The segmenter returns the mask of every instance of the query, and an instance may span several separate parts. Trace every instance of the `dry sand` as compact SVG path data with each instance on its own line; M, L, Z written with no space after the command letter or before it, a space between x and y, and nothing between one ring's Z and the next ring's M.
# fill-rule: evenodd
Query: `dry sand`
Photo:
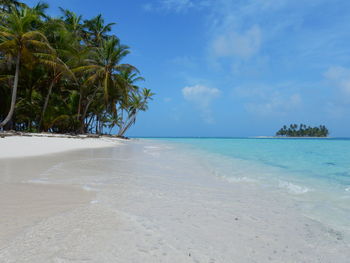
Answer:
M105 147L109 147L118 145L122 141L121 139L113 138L67 138L68 136L48 136L44 134L35 134L35 136L13 136L2 138L0 138L0 158L10 158L31 156L42 155L61 152L66 151L84 149L89 149Z

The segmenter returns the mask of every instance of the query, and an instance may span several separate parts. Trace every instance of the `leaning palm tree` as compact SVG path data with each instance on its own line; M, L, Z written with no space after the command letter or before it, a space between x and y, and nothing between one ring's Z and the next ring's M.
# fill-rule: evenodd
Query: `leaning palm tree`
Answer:
M135 85L140 81L144 81L144 78L139 75L140 72L135 68L127 68L122 70L117 74L115 75L116 79L116 82L119 87L119 91L122 93L119 93L118 101L114 104L119 104L118 111L119 109L119 115L121 124L123 125L124 119L124 112L128 111L129 106L130 99L132 94L137 94L140 90L139 86Z
M33 30L33 25L38 19L37 12L25 7L20 10L13 10L9 13L5 13L1 14L2 18L2 23L0 26L0 50L4 55L6 59L15 61L15 73L12 91L11 102L10 109L5 119L0 124L0 129L2 129L12 118L15 108L21 61L26 59L31 60L35 59L34 53L40 52L44 50L52 50L45 36L40 32L34 29Z
M134 124L135 124L137 115L140 111L146 111L148 108L148 104L149 100L153 100L154 93L152 93L150 89L143 88L141 96L140 94L133 94L131 97L129 115L128 121L126 122L125 126L121 128L118 134L118 136L124 136L124 135L129 128Z

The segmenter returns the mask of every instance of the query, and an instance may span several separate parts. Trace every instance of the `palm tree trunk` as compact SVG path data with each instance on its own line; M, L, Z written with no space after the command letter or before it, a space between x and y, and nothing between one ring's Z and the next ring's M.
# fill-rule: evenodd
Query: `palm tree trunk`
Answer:
M45 117L45 112L46 112L50 96L52 92L53 87L55 83L55 79L56 81L55 77L52 82L50 84L49 89L47 95L45 99L45 101L42 112L39 124L40 126L40 130L42 130L44 115Z
M9 112L5 119L0 123L0 130L2 130L5 125L11 120L14 112L16 102L18 85L19 77L20 66L21 52L19 51L17 55L16 66L15 76L12 93L11 104Z
M97 117L96 122L95 133L98 134L99 134L99 130L100 124L99 126L100 120L100 116L98 113L97 115L96 119Z
M136 116L138 112L136 112L129 120L125 126L119 131L118 136L124 136L125 132L129 129L134 122L135 122Z
M85 108L82 116L81 121L80 133L84 133L85 131L85 121L84 123L87 113L88 109L93 100L89 100Z
M80 133L84 133L85 125L84 121L86 117L88 109L91 103L92 103L95 96L98 90L98 87L94 92L91 99L89 100L88 101L88 102L85 108L82 116L81 121Z
M125 128L120 129L119 134L118 132L118 136L124 136L125 133L131 126L135 121L136 119L136 115L138 114L139 110L136 110L136 111L132 116L124 127ZM143 103L142 103L140 108L143 108L145 105L147 101L145 97L145 99Z
M82 97L82 88L80 87L79 101L78 105L77 120L79 121L81 113L81 109Z

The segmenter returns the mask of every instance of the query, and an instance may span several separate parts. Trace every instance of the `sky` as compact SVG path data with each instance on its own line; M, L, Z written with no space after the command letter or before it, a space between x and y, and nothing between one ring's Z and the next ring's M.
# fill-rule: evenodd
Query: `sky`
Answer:
M88 19L101 13L107 22L117 22L112 32L131 48L131 53L124 61L134 65L140 70L145 80L138 86L149 88L156 94L147 111L139 115L136 124L127 135L134 136L187 136L230 137L272 135L285 124L302 123L313 126L323 124L327 126L334 137L350 137L350 0L143 0L124 1L120 0L47 0L50 6L49 13L53 16L60 15L58 7L70 9ZM38 2L29 0L24 2L31 5Z

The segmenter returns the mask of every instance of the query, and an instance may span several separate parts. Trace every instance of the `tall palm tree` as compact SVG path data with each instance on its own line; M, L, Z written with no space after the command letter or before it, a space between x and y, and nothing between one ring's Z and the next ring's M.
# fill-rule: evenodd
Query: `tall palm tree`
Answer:
M60 8L60 12L61 11L63 15L61 18L65 23L68 30L72 32L76 37L81 38L83 34L83 28L82 19L83 19L81 15L77 15L77 14L67 9Z
M119 38L112 37L107 40L103 41L102 46L95 49L93 58L87 61L88 65L79 67L74 70L77 72L86 72L89 76L86 81L88 83L97 83L98 87L102 89L104 96L105 102L107 105L108 101L111 87L118 87L114 83L113 75L117 72L127 68L135 68L128 64L120 64L121 60L129 53L128 47L124 45L120 44Z
M10 109L5 119L0 124L0 130L12 119L15 107L20 70L20 67L22 60L29 59L34 59L33 53L40 52L44 50L52 50L45 36L40 32L34 29L33 25L38 19L37 12L28 8L24 8L20 10L11 9L13 10L9 13L3 13L2 16L3 20L0 26L0 50L6 57L8 59L15 61L15 73L12 91L11 102Z
M112 30L112 26L116 24L114 23L105 24L104 20L101 14L99 14L99 15L89 20L85 20L84 22L84 26L86 29L86 33L85 31L87 41L91 42L88 44L91 44L96 47L101 46L103 40L107 40L108 38L107 32L108 33Z

